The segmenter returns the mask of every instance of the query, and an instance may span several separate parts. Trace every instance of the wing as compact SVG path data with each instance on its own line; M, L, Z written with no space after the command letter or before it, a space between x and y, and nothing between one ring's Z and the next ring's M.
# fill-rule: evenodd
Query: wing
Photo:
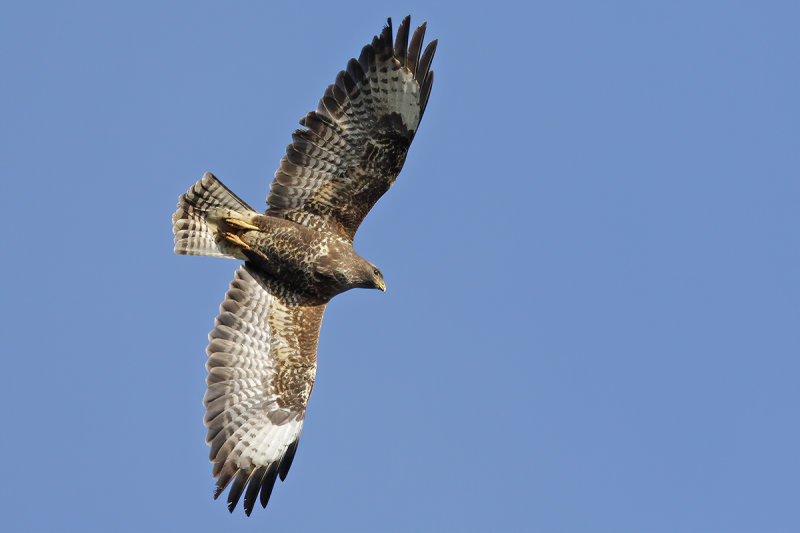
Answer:
M416 29L409 43L410 17L406 17L399 27L394 45L392 39L391 18L380 35L363 48L359 60L351 59L346 70L339 73L334 84L328 87L317 108L299 122L308 129L297 129L272 183L267 200L269 207L266 214L285 217L308 226L327 229L352 240L360 224L373 205L389 189L400 171L427 104L433 80L433 72L429 69L438 41L432 41L420 56L425 29L425 24Z
M293 292L281 284L262 275L251 264L244 264L236 273L220 309L207 351L208 389L204 399L206 408L207 442L210 446L214 477L218 478L214 499L232 482L228 497L228 509L232 512L244 491L244 511L249 515L259 494L262 507L266 506L277 476L284 480L294 457L315 375L317 341L325 304Z

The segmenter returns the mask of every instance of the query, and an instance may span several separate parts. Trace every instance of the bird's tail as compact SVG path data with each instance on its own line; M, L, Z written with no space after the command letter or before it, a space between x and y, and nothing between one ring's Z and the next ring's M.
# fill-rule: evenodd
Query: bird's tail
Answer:
M234 194L213 175L208 172L184 194L180 196L177 209L173 216L174 251L178 254L246 259L240 249L231 245L218 231L220 221L247 220L259 214Z

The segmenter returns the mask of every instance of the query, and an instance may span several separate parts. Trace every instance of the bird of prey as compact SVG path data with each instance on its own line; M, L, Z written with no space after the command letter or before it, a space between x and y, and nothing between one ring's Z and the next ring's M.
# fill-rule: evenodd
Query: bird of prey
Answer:
M425 23L409 37L410 16L400 23L394 43L391 21L362 49L359 59L351 59L326 90L316 109L299 121L304 128L295 131L269 189L266 212L255 211L208 172L180 198L173 220L175 253L232 258L245 261L236 272L209 337L204 420L216 484L215 499L230 485L227 501L231 513L244 493L244 510L249 516L257 499L265 508L278 475L284 481L294 458L316 372L317 342L324 310L331 297L355 287L386 290L380 269L354 252L353 239L365 215L396 180L427 105L433 81L431 65L438 41L432 41L422 50Z

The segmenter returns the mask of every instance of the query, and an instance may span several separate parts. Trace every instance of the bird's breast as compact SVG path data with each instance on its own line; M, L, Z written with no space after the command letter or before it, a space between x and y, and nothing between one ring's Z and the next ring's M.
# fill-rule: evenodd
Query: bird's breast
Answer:
M245 252L249 261L267 274L296 289L327 299L347 289L345 276L340 272L347 261L347 257L352 250L352 246L322 232L310 229L290 221L263 216L259 223L259 229L245 232L241 237L250 249Z

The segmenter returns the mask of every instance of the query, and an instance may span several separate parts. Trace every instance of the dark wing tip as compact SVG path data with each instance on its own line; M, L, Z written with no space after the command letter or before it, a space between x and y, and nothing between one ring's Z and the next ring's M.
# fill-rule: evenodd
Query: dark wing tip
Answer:
M438 44L438 39L433 39L426 47L421 57L417 66L417 70L415 76L421 86L424 85L434 55Z
M379 39L380 45L388 42L394 57L403 67L407 67L414 75L420 86L424 85L425 79L427 75L438 43L438 39L431 41L422 53L422 45L428 22L423 22L414 32L409 41L410 25L410 15L406 15L398 28L393 47L391 45L391 18L387 19L387 24L383 29ZM373 45L377 44L373 40Z
M394 55L401 65L402 66L406 66L407 62L406 61L408 50L409 27L410 23L410 15L407 15L403 20L399 26L395 40L394 49Z
M290 468L298 446L299 439L295 439L287 448L280 462L279 466L278 471L281 481L284 481L288 473Z
M261 485L260 501L262 508L266 508L274 486L278 473L278 462L274 462L269 465L268 469L263 478Z
M391 22L391 18L387 19L387 24L382 30L379 36L373 37L372 45L377 59L382 62L388 60L394 56L393 39L393 34Z
M282 458L267 465L255 468L225 468L221 474L214 495L215 500L222 493L228 484L230 484L227 500L227 509L232 513L244 493L243 507L246 515L250 516L255 506L256 501L260 501L262 507L266 508L276 481L279 476L282 481L286 478L296 452L299 439L295 439L287 448Z
M214 499L216 500L229 484L237 472L235 467L231 463L227 463L223 460L214 463L214 467L213 474L217 479L216 487L214 493Z
M391 17L389 17L386 24L382 30L380 35L379 40L382 46L385 46L392 50L393 34L392 21Z
M421 89L420 104L421 104L420 113L420 118L424 113L427 105L431 90L433 82L434 76L434 72L435 71L431 70L426 77L425 81Z
M408 48L406 63L410 71L416 75L417 66L418 64L421 51L421 47L424 37L427 23L425 22L417 28L411 38Z
M263 479L267 473L268 469L266 466L261 466L254 471L250 478L245 495L243 504L246 516L250 516L260 489L262 484Z
M241 468L238 472L230 487L227 500L229 512L233 512L241 496L247 482L250 477L251 469Z

